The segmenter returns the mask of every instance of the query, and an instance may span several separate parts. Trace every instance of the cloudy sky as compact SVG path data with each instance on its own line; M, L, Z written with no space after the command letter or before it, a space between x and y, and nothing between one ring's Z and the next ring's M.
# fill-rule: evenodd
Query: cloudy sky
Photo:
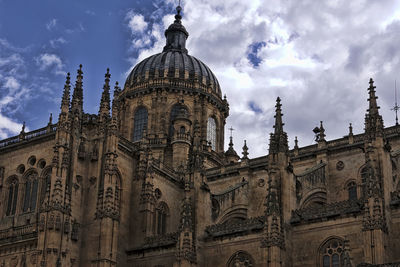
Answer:
M202 60L214 71L230 104L230 114L226 127L234 127L234 141L237 152L241 152L243 139L247 140L251 158L267 153L269 134L272 130L275 100L278 95L282 100L285 126L291 148L296 135L301 147L313 143L313 128L323 121L328 139L340 138L348 133L348 123L353 123L355 133L362 133L367 100L368 79L372 76L377 87L378 102L386 126L394 125L395 117L391 108L394 104L394 85L396 78L400 88L400 0L327 0L321 1L263 0L184 0L183 5L183 23L190 34L187 45L190 54ZM111 80L124 84L127 74L136 63L150 55L161 51L165 43L164 30L172 22L177 1L167 0L106 1L90 0L51 1L22 1L0 0L0 139L19 134L23 120L29 130L46 126L50 112L58 117L59 105L66 73L71 72L74 78L79 64L83 64L84 80L84 107L86 112L97 113L105 71L109 66L112 75Z

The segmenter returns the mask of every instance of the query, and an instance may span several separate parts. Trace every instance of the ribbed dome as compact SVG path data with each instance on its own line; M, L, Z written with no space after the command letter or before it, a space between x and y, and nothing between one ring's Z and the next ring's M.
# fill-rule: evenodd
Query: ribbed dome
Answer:
M137 64L129 75L126 81L125 87L133 87L135 84L159 78L176 78L183 79L192 83L197 79L199 83L211 88L214 93L218 94L221 98L221 90L217 79L210 69L202 62L196 58L180 51L167 51L149 57Z
M209 68L202 62L196 58L189 55L185 45L189 35L185 28L181 22L181 7L178 5L174 23L165 31L166 43L162 53L156 54L149 57L137 64L127 78L124 88L134 88L138 89L151 83L156 85L159 84L178 84L181 86L203 90L221 97L221 92L219 84L215 76Z

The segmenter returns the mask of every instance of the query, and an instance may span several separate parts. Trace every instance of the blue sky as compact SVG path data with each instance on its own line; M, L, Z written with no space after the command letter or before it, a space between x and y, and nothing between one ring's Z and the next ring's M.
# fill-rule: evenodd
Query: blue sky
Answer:
M364 0L292 1L270 0L266 6L263 0L244 1L240 0L187 0L182 3L184 10L183 23L190 34L187 45L190 54L196 56L208 65L216 75L230 104L231 111L227 123L227 128L233 125L235 149L240 153L244 138L246 139L251 157L266 154L269 134L272 130L275 100L278 95L282 99L285 127L292 147L295 135L298 139L301 146L313 143L312 129L323 119L328 139L341 137L348 133L348 123L353 123L355 133L362 132L366 107L368 81L371 76L376 81L378 100L386 126L394 125L394 114L390 109L394 103L394 79L399 83L400 53L398 46L400 39L400 2L395 0ZM165 43L164 30L173 20L174 9L177 1L128 1L124 0L104 1L95 0L75 1L22 1L0 0L0 139L18 134L24 120L29 130L45 126L50 113L58 117L60 99L66 73L70 71L74 80L79 63L83 64L84 80L84 112L97 113L106 68L110 67L112 84L117 80L123 86L127 74L134 65L148 56L161 51Z
M129 11L150 15L160 8L165 12L174 12L174 5L152 3L148 1L115 1L111 4L105 1L44 1L39 2L31 1L0 1L0 63L1 78L0 83L0 97L16 97L13 101L1 106L1 114L19 124L25 120L29 129L34 129L45 125L50 112L58 116L59 104L66 73L70 72L75 78L77 66L83 63L84 79L84 101L85 111L92 113L97 112L105 72L107 67L111 68L112 82L118 81L123 84L125 79L125 74L132 64L132 57L137 56L137 51L132 49L130 39L131 34L128 24L127 15ZM0 137L16 134L16 129L2 128ZM21 95L14 91L22 91L26 88L25 92ZM7 88L11 86L14 81L14 88Z

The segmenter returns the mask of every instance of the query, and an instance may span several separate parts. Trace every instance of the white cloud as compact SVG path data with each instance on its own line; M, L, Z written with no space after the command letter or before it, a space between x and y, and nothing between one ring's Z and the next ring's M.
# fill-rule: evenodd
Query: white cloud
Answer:
M67 73L63 70L64 66L60 57L54 54L45 53L38 56L40 57L35 58L37 66L38 65L41 71L42 70L50 69L51 67L55 74L65 75Z
M18 135L22 128L22 124L14 121L9 118L4 116L5 115L0 114L0 139L2 139L7 138L10 134L13 135ZM29 131L27 128L26 131Z
M85 28L82 23L78 23L77 27L76 28L68 29L65 30L66 33L71 34L83 32L85 32L86 29Z
M46 24L46 29L49 31L53 30L56 26L57 24L57 19L54 18L52 19L48 22Z
M0 139L6 138L11 135L15 135L19 133L22 127L22 124L17 122L15 114L22 109L25 103L32 98L31 87L34 83L31 78L27 83L27 63L24 58L25 53L30 51L30 47L24 48L16 47L5 39L0 39L0 120Z
M144 16L140 14L137 14L132 11L129 11L126 17L126 18L128 21L128 25L132 33L133 34L142 33L147 29L148 25L148 23L144 20Z
M97 14L92 10L86 10L85 13L91 16L95 16Z
M5 81L4 87L11 90L16 90L20 88L20 84L16 78L12 77L7 77L6 76Z
M244 138L246 138L252 157L267 154L269 133L273 131L275 100L278 95L282 98L285 128L288 133L291 147L295 136L299 136L299 144L303 146L311 144L314 136L312 130L323 119L328 139L341 137L348 133L348 123L353 122L355 134L363 131L367 94L368 81L371 76L376 81L378 100L386 126L394 125L394 115L390 110L393 101L393 84L400 66L400 51L396 46L400 41L400 23L398 15L400 8L400 2L393 0L387 0L372 2L365 0L343 1L285 1L271 0L267 6L264 1L186 0L183 9L183 24L190 34L187 43L189 53L205 62L217 76L223 91L227 95L231 110L226 125L237 129L234 133L235 149L240 153ZM155 19L155 23L148 23L142 27L130 27L132 33L141 33L132 37L132 42L141 48L138 57L130 61L136 63L153 54L160 52L165 43L164 31L173 21L173 15L169 14ZM260 42L265 42L265 46L261 47L256 54L260 62L256 68L248 58L249 47ZM250 102L261 109L256 112L252 109ZM136 14L131 14L128 18L133 18ZM147 43L149 37L151 42Z
M68 42L62 37L58 37L60 38L53 39L49 41L51 46L54 48L58 47L58 45L64 44Z

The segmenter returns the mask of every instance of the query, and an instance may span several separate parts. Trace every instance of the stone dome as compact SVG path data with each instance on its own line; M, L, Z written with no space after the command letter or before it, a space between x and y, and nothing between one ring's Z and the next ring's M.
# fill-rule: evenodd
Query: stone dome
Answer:
M208 66L198 59L188 54L185 44L189 35L185 28L181 22L180 8L178 5L177 12L174 23L165 31L166 43L162 53L155 54L145 59L136 65L127 78L125 84L125 88L139 89L151 83L157 85L179 84L180 87L192 88L194 90L201 90L216 95L221 98L221 90L217 79Z

